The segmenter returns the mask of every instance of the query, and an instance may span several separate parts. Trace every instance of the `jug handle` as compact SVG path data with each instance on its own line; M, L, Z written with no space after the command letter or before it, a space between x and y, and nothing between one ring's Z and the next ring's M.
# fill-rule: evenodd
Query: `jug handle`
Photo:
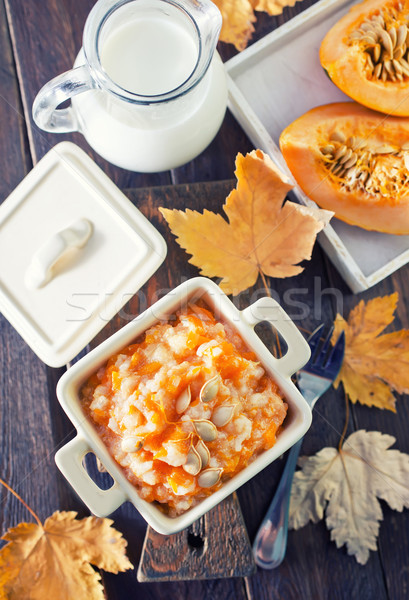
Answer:
M59 105L76 95L96 87L95 83L91 76L87 66L83 65L64 73L56 77L43 86L34 100L32 112L34 121L38 127L46 131L54 133L64 133L78 131L80 130L77 117L72 107L58 109Z

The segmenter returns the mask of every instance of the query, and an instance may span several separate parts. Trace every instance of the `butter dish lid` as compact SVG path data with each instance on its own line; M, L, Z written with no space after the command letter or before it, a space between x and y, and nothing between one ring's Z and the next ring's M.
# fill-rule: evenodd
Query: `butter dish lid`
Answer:
M156 271L165 259L167 250L165 241L158 231L89 157L77 146L70 142L62 142L50 150L3 203L0 210L0 310L39 357L50 366L59 368L74 358Z

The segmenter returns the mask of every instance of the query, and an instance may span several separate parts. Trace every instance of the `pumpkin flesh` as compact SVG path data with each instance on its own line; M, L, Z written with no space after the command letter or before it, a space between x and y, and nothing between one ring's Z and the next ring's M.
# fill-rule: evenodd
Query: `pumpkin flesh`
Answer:
M298 184L307 196L322 208L333 211L338 218L346 222L366 229L396 234L409 234L409 120L396 117L387 117L353 102L330 104L314 108L289 125L280 135L280 148L289 168Z
M335 85L351 98L368 107L381 112L398 116L409 116L409 0L368 0L352 7L348 13L334 25L324 38L320 48L320 62Z

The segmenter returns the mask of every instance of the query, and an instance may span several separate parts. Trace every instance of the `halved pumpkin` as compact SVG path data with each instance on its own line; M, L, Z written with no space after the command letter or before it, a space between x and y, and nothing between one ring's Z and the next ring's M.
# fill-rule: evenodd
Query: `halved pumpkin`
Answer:
M353 102L345 102L319 106L306 113L287 127L280 136L280 147L287 164L298 184L307 196L321 207L335 212L336 217L346 222L366 229L396 234L409 234L409 120L397 117L387 117Z
M320 62L335 85L351 98L368 107L389 114L400 116L409 116L409 0L367 0L349 9L349 13L337 22L324 38L320 50Z

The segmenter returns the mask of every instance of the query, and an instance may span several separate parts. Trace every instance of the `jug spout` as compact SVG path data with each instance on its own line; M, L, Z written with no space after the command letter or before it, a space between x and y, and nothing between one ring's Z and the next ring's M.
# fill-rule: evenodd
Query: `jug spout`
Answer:
M201 49L204 59L210 62L217 44L222 24L222 16L218 7L210 0L177 0L183 6L187 13L191 15L195 22L197 27L201 42Z

